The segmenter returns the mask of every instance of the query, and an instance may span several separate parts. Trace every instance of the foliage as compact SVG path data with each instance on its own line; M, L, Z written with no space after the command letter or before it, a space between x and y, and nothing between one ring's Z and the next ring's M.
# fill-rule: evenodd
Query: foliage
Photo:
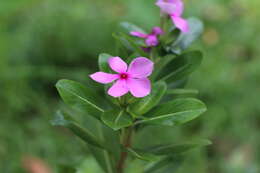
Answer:
M33 155L43 159L50 165L54 172L62 172L62 164L78 166L79 172L100 172L95 162L88 154L84 144L72 137L70 133L62 128L53 128L48 123L48 119L54 115L53 111L61 106L55 90L48 86L53 86L58 79L67 78L82 82L91 88L102 89L87 79L87 74L94 71L97 66L96 59L98 52L109 52L114 55L118 54L113 51L114 44L111 34L116 28L118 21L126 20L145 27L146 31L157 22L158 9L152 5L154 1L138 0L127 1L115 0L108 0L84 1L85 5L82 5L82 1L56 0L39 1L35 0L14 0L1 2L0 9L0 73L1 84L0 101L0 106L2 113L0 124L0 172L22 173L21 161L24 155ZM159 141L154 141L154 137L166 143L170 143L169 139L176 141L188 141L194 138L210 138L214 145L189 152L178 173L194 172L203 173L216 171L225 173L240 172L259 173L259 139L258 135L259 127L259 108L258 104L259 92L259 61L257 57L259 53L257 32L260 28L259 22L256 21L260 14L258 9L259 1L255 0L247 1L237 0L219 1L186 1L188 7L185 14L200 17L205 24L205 31L201 41L194 43L191 48L198 48L204 51L203 62L199 69L193 73L186 88L199 88L200 94L195 90L172 89L167 92L169 98L198 97L207 103L208 109L206 114L194 121L183 126L173 127L160 127L160 133L156 126L149 126L136 136L137 139L135 145L139 148L151 147L147 145L158 145ZM142 172L143 161L130 161L128 168L129 172ZM163 163L175 158L167 158ZM163 171L173 168L168 166ZM68 154L71 158L65 158ZM92 119L87 121L96 122ZM145 135L146 140L142 140ZM137 15L141 13L146 15Z
M128 33L121 32L112 34L117 41L117 49L119 55L125 55L124 59L128 61L134 57L139 57L143 56L151 59L154 63L154 75L152 79L152 93L142 98L136 98L129 94L115 98L106 96L107 86L105 88L105 93L88 87L74 81L62 79L57 82L56 87L61 97L66 104L75 111L83 114L83 119L88 116L97 120L95 126L102 126L101 136L108 132L104 127L112 128L109 131L109 136L116 136L115 145L108 146L112 139L105 140L97 137L97 132L92 132L88 130L90 124L84 124L80 121L74 118L76 115L69 114L59 111L52 123L54 125L63 126L69 129L89 146L91 152L94 156L104 172L113 173L122 173L127 171L125 162L129 160L128 153L138 159L152 162L153 166L149 168L149 172L153 172L158 169L158 165L166 158L178 157L185 158L184 153L188 150L201 146L210 144L210 142L201 141L197 143L183 144L165 144L162 140L160 146L153 146L146 148L136 149L132 143L136 141L134 135L152 125L169 126L178 126L193 120L206 111L206 105L201 101L194 98L181 98L177 99L167 98L167 89L183 88L185 83L178 85L179 81L186 81L191 73L198 68L202 60L202 53L199 51L190 51L184 52L199 36L203 30L203 23L198 19L192 18L188 20L190 28L188 33L179 33L176 40L164 42L166 38L159 37L159 45L154 47L150 47L148 51L144 50L145 43L129 35L129 31L133 28L143 31L141 28L130 23L124 22L121 25ZM178 29L168 25L169 18L166 16L161 16L161 26L165 35L173 35L170 33L177 33ZM108 59L113 56L104 53L99 55L99 70L105 72L110 72L110 68L108 65ZM162 169L168 165L175 164L175 160L171 160L159 167ZM103 160L106 160L104 164Z

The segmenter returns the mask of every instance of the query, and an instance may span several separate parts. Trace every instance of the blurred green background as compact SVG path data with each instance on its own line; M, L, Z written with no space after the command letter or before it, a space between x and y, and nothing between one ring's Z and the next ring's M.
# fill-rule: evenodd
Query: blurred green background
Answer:
M23 173L29 159L35 164L43 165L36 157L49 166L53 173L60 172L65 173L66 165L77 165L80 173L98 173L99 171L94 160L89 156L85 145L68 131L52 127L49 122L55 112L62 104L54 87L58 79L65 78L84 82L88 81L88 74L96 70L96 59L99 53L105 52L113 54L115 45L111 34L118 30L119 21L130 21L148 30L154 25L158 25L159 17L159 10L154 4L155 0L1 0L0 5L0 108L1 112L0 127L0 173ZM199 137L208 138L213 141L213 145L203 149L191 152L177 173L260 173L260 107L259 103L260 93L260 65L259 50L260 38L258 34L260 27L259 19L260 15L260 0L186 0L186 7L185 16L195 16L201 18L205 24L205 31L200 41L196 42L190 49L201 49L204 53L204 60L202 66L192 76L186 88L195 88L200 90L200 97L208 106L208 111L198 119L181 127L165 129L159 134L153 133L154 135L171 134L173 142L183 138L187 139ZM151 136L147 136L147 141L151 140ZM154 129L148 129L152 133Z

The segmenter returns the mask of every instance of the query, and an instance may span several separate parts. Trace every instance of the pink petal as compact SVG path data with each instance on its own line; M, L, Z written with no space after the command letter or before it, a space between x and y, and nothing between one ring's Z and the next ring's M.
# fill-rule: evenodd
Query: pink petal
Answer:
M152 32L152 34L156 35L160 35L163 34L163 30L159 27L153 27Z
M119 78L120 77L116 74L111 74L103 72L97 72L95 73L90 75L90 79L91 78L97 82L105 84L110 83Z
M140 32L134 31L133 31L129 33L133 36L134 36L142 38L147 38L148 35Z
M127 86L129 87L131 94L135 97L144 97L148 95L151 91L151 85L149 79L145 78L139 79L135 79L131 78L127 80Z
M174 13L176 9L176 5L173 3L166 2L160 1L159 0L156 4L159 8L160 6L161 11L167 14L169 14L169 15Z
M126 80L119 80L121 79L117 80L115 84L113 84L113 86L108 90L108 94L114 97L119 97L127 93L129 90L126 84Z
M127 70L127 64L119 57L112 57L108 59L109 66L116 72L120 73L128 71Z
M176 10L175 8L174 14L175 16L179 16L179 18L182 14L184 9L184 5L182 1L183 0L171 0L175 2L173 2L176 6Z
M156 2L166 2L173 3L177 0L159 0Z
M154 63L150 60L144 57L140 57L136 58L131 62L129 67L128 72L129 73L131 77L136 78L142 78L147 77L152 73L153 69L153 67Z
M153 46L157 46L158 45L158 41L157 36L153 35L152 35L148 36L148 37L145 41L146 45L150 47Z
M179 28L182 32L187 33L185 32L189 32L189 26L187 20L184 19L180 17L171 16L173 22L177 28Z

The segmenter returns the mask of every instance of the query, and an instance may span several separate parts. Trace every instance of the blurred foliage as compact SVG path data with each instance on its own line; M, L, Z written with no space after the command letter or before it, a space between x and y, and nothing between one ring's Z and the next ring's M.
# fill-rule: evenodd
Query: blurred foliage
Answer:
M88 152L84 144L65 130L53 128L49 123L49 119L53 116L55 110L60 106L54 86L57 80L61 78L68 78L86 83L88 74L97 68L96 60L98 53L105 52L113 54L114 41L111 35L117 28L119 21L130 21L148 29L157 24L159 20L159 10L154 4L154 0L43 0L2 0L0 5L0 108L2 113L0 123L0 172L11 173L22 173L22 160L27 156L34 156L42 159L52 168L53 172L62 172L62 165L78 165L80 172L99 172L95 162L92 158L88 158ZM180 128L160 128L160 134L157 128L151 127L136 138L146 138L143 142L135 145L144 146L151 143L154 135L167 142L182 140L184 137L195 138L200 137L209 138L213 141L213 145L204 150L190 152L189 158L180 168L179 173L193 172L202 173L212 172L231 173L256 173L260 171L260 139L259 135L260 111L259 101L260 95L260 63L258 46L260 41L257 34L260 29L259 19L260 15L258 8L260 4L259 0L210 0L186 0L186 16L199 16L205 23L206 28L201 41L194 44L192 48L200 48L204 53L204 61L199 70L193 74L187 88L197 88L201 91L199 96L208 106L208 112L199 119ZM139 172L143 169L141 161L132 161L129 168L129 172Z

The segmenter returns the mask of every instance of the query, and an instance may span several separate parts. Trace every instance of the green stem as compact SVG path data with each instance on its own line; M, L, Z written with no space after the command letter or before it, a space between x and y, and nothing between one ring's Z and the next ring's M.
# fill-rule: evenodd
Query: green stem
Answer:
M126 128L122 130L123 134L122 132L122 136L121 140L122 139L121 143L123 146L123 147L127 148L131 146L131 141L133 130L133 128L131 127L127 128ZM120 158L117 165L117 173L123 173L123 171L124 173L125 163L127 159L128 153L126 151L122 151L120 157Z

